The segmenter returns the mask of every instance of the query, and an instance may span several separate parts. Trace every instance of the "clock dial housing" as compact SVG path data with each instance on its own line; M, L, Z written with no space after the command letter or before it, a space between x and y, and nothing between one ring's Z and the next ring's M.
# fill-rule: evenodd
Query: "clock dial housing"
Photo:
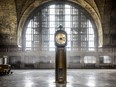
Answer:
M59 47L62 47L67 45L67 33L63 30L58 30L57 32L56 30L55 37L55 45Z

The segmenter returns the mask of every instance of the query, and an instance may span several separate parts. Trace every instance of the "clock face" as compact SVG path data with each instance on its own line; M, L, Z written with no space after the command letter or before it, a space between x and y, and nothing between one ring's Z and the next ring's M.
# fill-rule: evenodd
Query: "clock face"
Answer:
M66 42L66 35L62 33L58 33L56 36L56 42L59 44L65 44Z

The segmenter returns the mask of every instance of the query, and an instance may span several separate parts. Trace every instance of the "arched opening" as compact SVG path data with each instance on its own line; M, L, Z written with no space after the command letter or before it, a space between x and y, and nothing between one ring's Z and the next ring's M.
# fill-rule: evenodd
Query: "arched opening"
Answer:
M57 30L59 25L62 25L64 29L67 33L68 35L68 39L67 50L70 51L94 51L97 46L98 48L98 39L97 30L94 22L92 18L88 13L88 12L81 7L77 5L70 3L64 3L66 2L60 3L60 2L58 3L47 3L47 5L43 5L39 7L34 11L32 13L28 18L24 26L23 33L23 40L22 38L23 46L24 50L28 50L43 51L53 51L55 50L54 41L54 34L56 30Z

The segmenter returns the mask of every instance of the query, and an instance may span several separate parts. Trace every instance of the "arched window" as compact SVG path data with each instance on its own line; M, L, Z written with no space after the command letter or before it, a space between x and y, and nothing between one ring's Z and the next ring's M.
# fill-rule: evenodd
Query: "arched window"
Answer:
M55 50L54 39L54 35L56 30L58 29L59 25L62 25L64 30L67 32L68 38L67 50L70 51L74 50L87 51L92 51L96 49L94 49L97 45L96 40L97 42L97 35L95 31L95 26L91 19L91 16L88 16L88 13L83 9L78 6L77 7L72 5L73 4L67 4L62 3L58 4L51 4L44 7L40 9L38 8L34 14L30 16L27 25L25 25L25 30L23 42L24 43L26 44L24 46L25 50L44 50L53 51Z

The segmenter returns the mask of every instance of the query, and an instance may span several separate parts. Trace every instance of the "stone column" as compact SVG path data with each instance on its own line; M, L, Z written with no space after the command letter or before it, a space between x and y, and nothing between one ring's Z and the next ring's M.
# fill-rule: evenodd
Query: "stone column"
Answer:
M0 64L3 64L3 58L0 58Z
M3 64L7 64L7 60L8 56L3 56Z
M100 62L99 55L94 56L96 57L96 68L100 68L99 67Z
M85 67L84 60L84 55L82 55L81 58L81 65L83 69Z
M24 68L24 55L21 56L21 61L20 68Z

